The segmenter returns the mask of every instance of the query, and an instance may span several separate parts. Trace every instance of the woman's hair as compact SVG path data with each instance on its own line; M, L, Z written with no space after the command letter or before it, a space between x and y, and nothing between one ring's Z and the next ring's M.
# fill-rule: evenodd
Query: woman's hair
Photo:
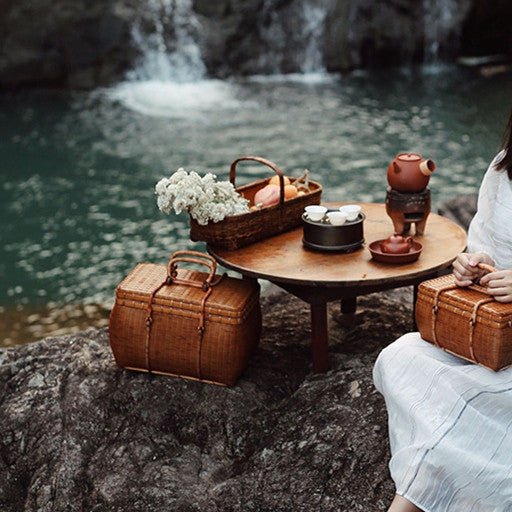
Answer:
M512 180L512 113L511 113L505 134L503 143L502 148L504 152L503 156L496 165L496 169L502 171L506 171L510 180Z

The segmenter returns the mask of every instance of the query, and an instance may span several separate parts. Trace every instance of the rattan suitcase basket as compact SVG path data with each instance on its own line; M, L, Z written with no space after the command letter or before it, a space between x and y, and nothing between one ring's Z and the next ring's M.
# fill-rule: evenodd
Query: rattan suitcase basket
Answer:
M266 207L236 216L230 216L219 222L210 222L205 225L201 225L195 220L190 217L190 238L194 241L202 241L219 248L230 250L234 250L294 228L300 225L305 206L316 204L320 204L322 189L321 185L313 181L308 181L308 191L303 195L284 201L284 190L283 171L274 163L264 158L253 156L246 156L236 159L230 166L230 181L235 187L236 170L238 163L244 161L255 161L272 169L280 178L280 202L276 205ZM260 180L235 188L238 192L253 204L255 194L269 182L269 178Z
M261 315L259 299L259 286L256 280L242 280L216 274L216 261L208 255L192 251L178 251L173 254L167 267L163 265L144 263L137 265L119 285L116 290L116 301L111 313L109 331L111 347L117 364L126 369L180 377L229 386L233 385L245 369L252 351L259 341L261 329ZM177 268L179 262L208 265L209 273Z
M447 275L420 283L416 305L416 322L422 338L459 357L497 371L512 365L512 303L500 303L485 292L485 288L475 285L463 288L456 285L454 275Z

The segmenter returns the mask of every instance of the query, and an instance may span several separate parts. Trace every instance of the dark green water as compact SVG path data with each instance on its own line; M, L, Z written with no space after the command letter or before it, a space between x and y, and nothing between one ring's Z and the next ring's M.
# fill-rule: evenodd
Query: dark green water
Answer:
M324 184L324 200L384 201L385 173L389 161L399 151L415 151L435 160L439 167L430 183L435 204L453 195L475 191L490 159L496 154L511 104L512 77L504 74L485 79L472 70L448 68L409 71L393 70L371 74L361 73L319 82L309 81L250 80L228 83L207 82L193 86L176 86L154 83L140 89L128 85L112 91L72 94L42 91L0 95L0 219L0 307L4 311L58 304L111 303L115 286L136 261L165 261L171 251L187 247L201 249L203 245L189 242L187 217L165 216L158 211L153 194L155 181L181 167L200 172L211 170L226 179L230 161L242 154L257 154L273 160L294 176L309 168L312 178ZM268 175L262 167L246 166L241 173L239 183Z

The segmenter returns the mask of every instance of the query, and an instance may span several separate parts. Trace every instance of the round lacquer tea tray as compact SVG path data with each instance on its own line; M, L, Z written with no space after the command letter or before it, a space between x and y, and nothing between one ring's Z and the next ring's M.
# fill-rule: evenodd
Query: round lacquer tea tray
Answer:
M302 217L303 227L303 245L308 248L320 251L330 251L351 252L360 248L364 243L363 225L365 217L362 211L354 221L347 221L341 225L331 225L327 220L317 221L311 221L304 213ZM328 210L333 212L339 210Z

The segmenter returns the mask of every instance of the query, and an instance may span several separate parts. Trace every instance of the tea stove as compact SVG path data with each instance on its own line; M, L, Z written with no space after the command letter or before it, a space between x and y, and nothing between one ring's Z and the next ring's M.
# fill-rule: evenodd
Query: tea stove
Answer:
M431 193L428 187L419 192L401 192L389 187L387 189L385 205L387 213L393 222L395 233L403 235L408 234L412 223L415 223L415 235L423 235L425 228L427 219L431 209Z

